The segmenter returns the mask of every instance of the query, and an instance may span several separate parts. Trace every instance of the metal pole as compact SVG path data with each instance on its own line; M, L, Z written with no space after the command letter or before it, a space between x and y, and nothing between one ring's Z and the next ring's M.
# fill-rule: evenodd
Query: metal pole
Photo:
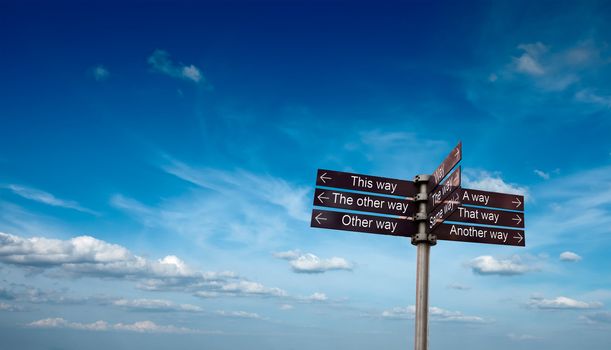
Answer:
M436 236L428 234L426 229L428 190L427 186L430 176L428 175L417 175L414 180L419 187L419 192L416 196L415 200L418 205L418 212L416 215L416 221L418 225L418 232L412 236L412 244L417 246L416 286L415 323L414 350L428 350L428 310L429 270L430 247L436 244Z

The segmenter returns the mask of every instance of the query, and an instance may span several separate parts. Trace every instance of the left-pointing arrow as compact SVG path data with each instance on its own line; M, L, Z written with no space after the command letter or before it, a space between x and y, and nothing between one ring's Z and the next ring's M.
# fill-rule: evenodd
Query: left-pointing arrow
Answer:
M323 199L327 199L328 201L329 197L324 197L325 192L321 192L323 193L320 193L317 197L321 203L324 203Z
M319 221L323 220L321 221L326 221L327 219L323 217L322 216L323 213L322 212L317 215L316 215L315 219L320 226L321 222Z
M323 183L326 183L326 180L330 180L333 178L326 176L327 174L326 172L324 173L320 176L320 178Z

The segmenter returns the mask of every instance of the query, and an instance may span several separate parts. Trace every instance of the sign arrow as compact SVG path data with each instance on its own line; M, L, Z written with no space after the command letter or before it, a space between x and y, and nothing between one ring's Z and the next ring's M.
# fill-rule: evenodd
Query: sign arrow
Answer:
M512 201L513 204L516 204L516 208L520 207L520 206L522 203L518 197L517 196L515 201Z
M523 238L523 237L518 231L517 233L519 237L514 236L513 239L519 238L518 244L522 242Z
M513 221L517 221L516 225L520 225L521 221L522 223L522 219L517 213L515 218L512 218Z
M456 158L460 156L460 148L458 148L456 149L455 158Z
M332 178L330 177L325 176L328 174L326 172L324 173L320 176L320 178L323 183L326 183L325 179L326 180L332 180Z
M321 203L324 203L323 199L327 199L328 201L329 197L324 197L325 192L321 192L323 193L320 193L317 197Z
M323 217L320 216L324 213L321 212L317 215L316 215L315 219L318 223L320 226L321 222L319 221L323 220L321 221L326 221L327 219Z

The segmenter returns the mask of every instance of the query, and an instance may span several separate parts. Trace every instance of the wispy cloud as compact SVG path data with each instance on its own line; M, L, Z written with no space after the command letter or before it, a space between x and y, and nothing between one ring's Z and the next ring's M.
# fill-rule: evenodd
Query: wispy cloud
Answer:
M21 311L24 310L20 307L16 305L2 302L0 302L0 311L13 312L17 311Z
M264 318L259 315L260 314L250 312L242 311L230 311L220 310L216 312L217 315L225 317L236 318L248 319L263 320Z
M311 188L295 186L282 179L266 175L261 176L244 170L239 170L232 172L214 169L197 169L177 160L169 158L169 162L162 166L163 170L172 175L201 187L219 192L223 194L248 194L258 199L284 208L291 217L303 221L309 221L309 208L306 196Z
M84 207L75 201L60 199L50 193L37 189L25 186L13 184L4 186L18 196L41 203L52 206L72 209L94 215L99 215L99 213Z
M353 269L353 265L343 258L339 257L333 257L324 259L310 253L302 253L297 250L288 251L275 253L274 256L278 258L288 260L293 271L297 273L322 273L334 270L345 270L350 271Z
M535 168L534 172L536 175L545 180L549 180L550 178L550 174L540 170L536 169Z
M103 81L107 80L110 76L110 72L109 71L105 66L101 65L98 65L93 67L90 71L92 76L95 80L100 82Z
M188 65L173 62L168 52L158 49L156 49L148 59L149 65L156 71L172 77L192 81L196 83L203 83L206 81L199 68L193 65Z
M560 296L553 299L547 299L540 297L531 297L527 305L532 308L542 309L547 310L562 310L591 309L598 308L602 307L602 303L596 301L592 302L581 301L562 296Z
M462 291L471 289L471 287L462 284L456 283L452 283L448 285L447 286L448 289L460 290Z
M611 108L611 95L602 95L592 91L591 89L583 89L585 90L580 90L575 93L575 99L578 101L591 104L598 105L603 106L601 107Z
M524 334L510 333L506 335L510 340L517 341L528 341L540 339L540 337L538 337L528 334Z
M159 299L117 299L112 302L112 305L131 311L163 312L203 312L202 308L198 306L189 304L177 304L171 301Z
M609 311L601 311L580 316L580 318L588 323L593 324L611 324L611 312Z
M448 310L437 307L429 307L429 316L431 321L446 322L475 323L483 323L487 322L483 317L477 316L471 316L465 315L461 312ZM387 319L414 319L415 315L415 306L411 305L407 307L395 307L382 312L381 317Z
M498 259L492 256L485 255L487 256L480 256L467 263L467 266L471 268L474 273L481 275L496 275L505 276L520 275L532 271L536 271L537 267L523 261L523 259L518 256L514 256L506 259Z
M131 323L110 323L102 320L90 323L70 322L62 318L46 318L29 323L25 326L32 328L57 329L68 329L90 331L121 331L141 333L162 333L185 334L215 334L221 332L215 331L208 331L170 325L160 325L148 320Z

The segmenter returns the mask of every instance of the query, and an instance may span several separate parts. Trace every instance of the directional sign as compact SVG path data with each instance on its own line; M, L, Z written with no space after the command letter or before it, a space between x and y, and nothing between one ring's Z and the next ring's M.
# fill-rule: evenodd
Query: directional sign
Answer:
M412 197L416 194L417 190L414 182L410 181L373 176L358 174L319 169L317 174L316 185L330 187L386 194L404 197Z
M370 212L408 217L412 217L415 212L415 206L413 201L409 200L374 195L354 193L342 191L322 189L319 188L315 190L313 205L320 206Z
M461 198L463 204L489 207L507 209L511 210L524 211L524 197L521 195L517 195L484 191L463 188Z
M462 158L462 142L460 142L455 147L434 172L432 177L429 183L429 190L433 189L445 178L454 167Z
M524 214L515 212L500 210L491 210L482 208L468 207L460 206L454 213L447 218L448 221L454 221L468 223L473 223L489 225L513 227L520 228L524 228Z
M416 226L413 221L406 219L401 219L360 214L347 213L314 209L312 212L311 223L311 227L361 232L379 234L409 237L416 232Z
M443 222L455 212L459 208L460 202L460 191L461 190L457 189L440 204L434 211L429 214L427 228L427 232L431 232L434 228Z
M430 213L432 211L441 203L453 192L460 186L461 182L461 170L460 165L451 175L432 192L429 194L428 203L428 207Z
M519 246L525 246L525 236L524 231L520 230L507 229L503 228L466 225L460 225L441 223L433 232L439 240L445 240L469 242L504 245Z

